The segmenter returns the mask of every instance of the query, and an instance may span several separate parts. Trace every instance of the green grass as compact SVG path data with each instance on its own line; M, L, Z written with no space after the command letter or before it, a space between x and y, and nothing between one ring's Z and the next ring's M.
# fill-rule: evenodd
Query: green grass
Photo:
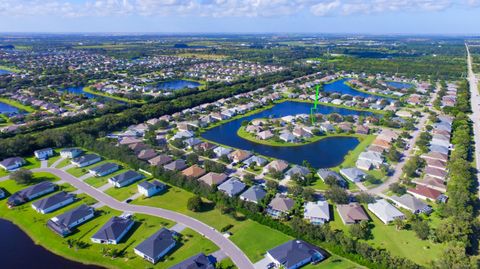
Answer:
M302 269L318 269L322 268L335 269L353 269L366 268L348 260L335 255L333 255L326 260L319 263L315 265L310 264L305 266L306 267L302 267Z
M21 70L17 68L9 66L4 65L0 65L0 69L2 69L7 71L16 73L21 72Z
M407 258L421 265L427 266L429 262L441 256L446 246L443 244L434 243L428 240L421 240L416 236L414 231L410 230L397 230L393 224L386 225L382 222L374 215L369 212L365 205L364 208L369 215L372 221L370 222L375 226L372 230L373 239L367 240L370 245L388 250L392 255ZM334 220L330 222L330 227L343 230L348 233L348 226L343 224L336 209L334 209Z
M92 186L97 188L102 186L108 183L108 179L114 176L118 175L127 171L127 169L121 169L109 175L108 175L100 177L96 177L96 176L85 179L84 182Z
M67 158L65 159L58 164L56 168L58 168L59 169L64 167L70 164L71 164L71 159Z
M171 227L175 223L161 218L138 214L134 215L137 223L132 230L119 245L104 245L91 243L90 237L113 216L119 215L122 213L106 207L100 208L96 218L80 226L74 234L66 238L62 238L47 228L45 224L48 219L78 206L83 203L90 204L97 202L86 195L79 194L80 200L66 207L45 215L40 214L31 209L30 203L11 209L7 208L5 199L0 202L0 217L12 221L22 229L37 243L57 254L67 258L89 264L95 264L110 268L167 268L201 252L208 254L218 250L217 246L197 233L189 229L184 230L177 248L154 266L142 259L133 252L134 247L157 231L162 227ZM104 247L111 249L115 248L125 253L120 257L112 259L101 254ZM10 192L14 192L25 187L17 185L14 181L9 180L0 183L0 187L5 188ZM67 239L82 241L89 245L83 249L68 248ZM74 188L66 186L67 190Z
M47 160L49 168L53 163L54 163L61 158L60 153L60 149L54 149L53 152L54 150L54 155Z
M194 212L187 210L187 200L194 195L176 187L170 187L167 191L163 193L150 198L139 198L131 203L136 204L145 205L163 208L185 214L199 220L212 227L219 230L229 224L234 226L229 230L233 235L229 238L254 262L263 258L263 254L268 250L291 239L290 237L280 232L247 219L246 220L236 219L228 215L224 215L218 210L208 206L203 212ZM251 238L256 238L253 244Z
M95 95L113 99L129 103L136 103L140 104L145 102L146 101L140 100L134 100L126 98L121 97L103 92L96 90L95 90L91 87L85 87L83 88L84 92L90 93Z
M369 135L365 136L358 136L359 140L360 140L360 144L351 151L349 151L347 155L344 157L344 161L341 164L334 168L334 170L338 170L342 168L354 167L359 155L375 140L376 136L374 135Z
M119 188L113 187L113 186L105 191L105 193L120 201L124 201L138 192L138 189L137 184L143 181L148 180L148 177L141 180L135 182L127 186L126 186Z
M21 110L23 110L30 113L33 112L37 111L36 110L29 106L24 105L21 103L14 100L0 97L0 102L5 103L9 105L13 106Z

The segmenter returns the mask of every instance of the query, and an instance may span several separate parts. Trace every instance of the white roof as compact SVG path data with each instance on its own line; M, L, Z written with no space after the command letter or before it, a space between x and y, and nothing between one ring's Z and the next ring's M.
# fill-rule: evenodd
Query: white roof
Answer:
M392 205L385 200L383 199L379 199L381 200L378 200L374 203L368 204L368 209L373 213L380 219L385 223L391 222L392 221L397 218L403 218L404 214Z
M316 202L309 202L305 204L304 215L305 218L320 218L328 220L330 220L330 216L329 205L326 201L318 201Z

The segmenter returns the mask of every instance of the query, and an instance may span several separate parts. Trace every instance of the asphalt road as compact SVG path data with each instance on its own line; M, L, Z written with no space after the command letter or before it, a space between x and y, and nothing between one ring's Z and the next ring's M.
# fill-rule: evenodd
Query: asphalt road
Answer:
M45 172L52 173L73 186L99 201L107 206L116 210L128 212L145 214L159 217L171 220L190 228L195 231L203 235L217 245L227 256L231 258L234 264L241 269L254 269L253 264L241 250L227 238L213 228L195 219L176 212L154 207L135 205L120 202L108 195L79 180L65 171L55 168L39 168L37 169L32 169L33 172Z
M468 75L468 79L470 88L471 98L470 97L472 113L470 116L470 118L473 123L474 140L475 152L475 159L477 171L476 176L480 187L480 124L480 99L478 87L478 81L473 71L472 66L472 59L469 50L468 45L466 45L467 55ZM479 187L478 195L480 196L480 189Z

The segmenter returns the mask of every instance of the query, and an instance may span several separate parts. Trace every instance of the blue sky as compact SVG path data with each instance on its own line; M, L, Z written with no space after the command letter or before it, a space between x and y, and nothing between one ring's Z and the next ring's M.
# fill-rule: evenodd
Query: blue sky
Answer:
M480 0L0 0L0 32L176 32L282 32L351 33L394 34L398 33L413 34L480 34Z

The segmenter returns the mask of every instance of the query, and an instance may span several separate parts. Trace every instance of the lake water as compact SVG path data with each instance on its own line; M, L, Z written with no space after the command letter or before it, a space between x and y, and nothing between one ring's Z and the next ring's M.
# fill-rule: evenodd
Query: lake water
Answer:
M413 87L413 84L401 82L389 81L388 81L385 83L389 86L393 87L397 89L401 89L408 88L406 89Z
M344 157L349 151L354 149L359 143L358 139L350 137L334 137L326 138L310 144L291 147L278 147L259 144L244 139L238 136L237 132L243 121L250 121L257 118L263 118L272 117L276 118L289 115L302 114L309 114L312 104L288 101L278 104L271 108L252 115L234 120L211 129L202 134L203 138L232 147L251 151L255 153L276 158L285 160L291 163L301 165L303 160L307 160L314 168L326 168L338 165L343 161ZM343 115L372 115L368 112L363 112L340 108L318 105L318 113L325 114L337 113Z
M10 73L12 72L2 69L0 69L0 75L12 74Z
M107 97L94 94L87 92L84 91L84 87L82 86L76 86L74 87L69 87L62 89L61 89L58 91L66 92L74 94L83 95L88 98L91 99L96 99L101 102L114 101L112 102L122 103L126 103L112 98Z
M352 79L348 78L345 78L332 82L333 83L324 84L323 87L323 91L328 92L336 92L342 94L348 94L352 96L360 96L365 98L370 97L380 98L382 99L391 100L393 99L378 96L376 95L365 93L357 90L351 87L344 83Z
M19 112L19 109L15 107L8 104L4 103L0 101L0 113L4 114L17 113Z
M177 90L187 88L193 88L197 87L202 85L201 84L197 82L193 81L183 80L171 80L173 81L169 81L161 82L157 84L157 88L161 90Z
M0 238L1 268L24 268L47 269L100 269L101 267L86 265L72 261L66 259L50 252L44 248L34 243L22 230L12 223L6 220L0 219Z

